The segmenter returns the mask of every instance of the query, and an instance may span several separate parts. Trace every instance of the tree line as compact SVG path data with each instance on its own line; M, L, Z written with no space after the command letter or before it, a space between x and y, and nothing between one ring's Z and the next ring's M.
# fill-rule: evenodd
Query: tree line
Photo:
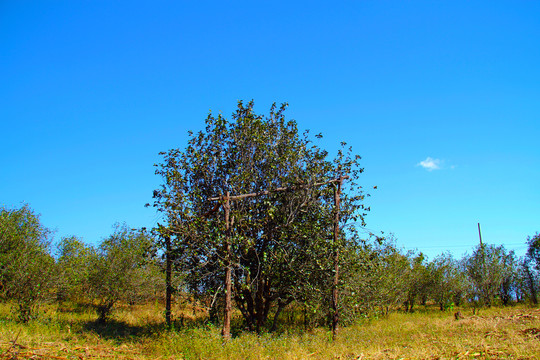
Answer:
M268 116L255 114L252 103L240 103L230 119L209 114L204 131L191 133L186 147L161 153L162 161L154 166L163 184L153 192L153 204L162 219L153 230L133 229L121 224L97 246L90 246L76 237L63 238L53 248L51 232L40 223L39 218L29 206L0 209L0 297L14 304L20 321L28 321L38 313L38 305L46 301L72 301L95 309L99 321L105 322L118 303L136 304L163 298L167 288L177 297L182 296L205 309L209 322L220 323L232 304L241 316L246 329L257 332L277 330L285 309L295 308L302 312L305 327L329 325L338 317L342 325L363 317L378 316L400 309L412 312L421 305L436 304L442 310L465 305L476 307L537 301L540 265L540 235L528 237L528 255L520 258L502 246L482 244L460 259L455 259L447 252L429 261L421 252L406 252L398 247L394 238L362 234L368 208L364 199L369 196L359 184L361 174L360 159L344 142L333 158L318 145L322 136L299 132L295 121L284 119L286 105L272 106Z
M41 224L38 216L27 204L19 208L12 209L4 207L0 209L0 297L3 301L11 302L20 321L27 322L37 316L39 305L45 303L70 301L94 309L100 322L105 322L110 315L114 306L121 302L133 304L144 302L159 295L163 286L163 278L159 258L156 254L154 239L145 229L131 229L125 225L116 225L113 234L107 237L97 246L91 246L74 236L63 238L53 246L51 236L52 232Z

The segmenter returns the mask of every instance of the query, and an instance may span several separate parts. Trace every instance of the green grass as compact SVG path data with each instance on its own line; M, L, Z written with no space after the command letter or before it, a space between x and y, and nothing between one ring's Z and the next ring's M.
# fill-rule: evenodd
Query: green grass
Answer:
M259 335L243 332L237 327L237 335L228 342L224 342L217 327L200 323L192 311L184 311L184 325L168 332L164 327L161 308L155 304L131 307L126 306L118 309L110 323L104 326L96 323L94 314L74 307L61 309L56 306L48 306L40 317L27 324L18 323L10 312L9 305L0 305L0 359L46 358L69 359L109 358L124 359L474 359L540 359L540 310L526 307L495 308L483 310L479 316L473 316L471 310L461 309L465 319L455 320L453 312L421 311L411 314L395 312L386 318L375 319L340 329L338 340L331 342L329 330L318 328L305 333L296 331Z

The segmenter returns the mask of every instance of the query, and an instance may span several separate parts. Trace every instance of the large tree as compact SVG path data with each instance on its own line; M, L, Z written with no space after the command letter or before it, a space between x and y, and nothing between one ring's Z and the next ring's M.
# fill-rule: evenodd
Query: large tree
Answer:
M176 266L185 270L188 287L195 293L213 292L224 279L231 275L233 297L246 322L248 328L259 331L265 326L271 310L275 307L274 320L286 305L295 300L304 301L307 291L329 286L328 280L334 275L331 259L343 242L344 236L353 232L343 226L352 220L363 223L364 209L362 203L363 195L356 181L362 170L358 165L359 156L352 156L350 150L340 150L335 160L329 161L327 152L315 145L307 132L300 136L296 123L285 119L285 104L278 108L273 104L267 117L254 113L252 101L246 104L240 102L230 121L221 115L207 117L205 130L192 134L185 149L173 149L163 153L163 161L157 165L156 173L163 178L163 185L154 192L154 206L163 214L163 223L157 227L164 239L172 242L170 250ZM341 223L339 241L333 241L334 192L332 180L345 175L349 176L341 201ZM243 198L234 197L243 194L257 195ZM218 211L220 204L228 209L224 212Z

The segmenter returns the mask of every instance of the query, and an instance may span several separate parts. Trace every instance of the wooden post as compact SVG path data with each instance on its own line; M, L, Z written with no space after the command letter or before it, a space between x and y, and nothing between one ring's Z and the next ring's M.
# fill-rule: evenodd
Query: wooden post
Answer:
M226 266L225 281L225 302L224 321L221 335L225 338L230 338L230 324L232 308L232 288L231 284L232 268L232 260L230 237L230 229L231 225L230 216L230 201L242 200L246 198L262 196L277 192L288 191L293 191L315 187L333 183L337 183L337 191L335 194L335 199L336 211L334 221L334 242L336 245L339 229L339 205L342 181L348 179L349 175L344 175L339 178L307 185L300 185L288 187L281 187L271 190L267 190L259 192L230 196L230 192L227 192L225 197L223 196L209 198L208 201L219 201L223 207L225 212L226 232L225 259ZM334 313L332 324L333 337L337 331L338 315L337 305L338 297L337 286L339 279L339 251L337 247L334 254L335 272L335 276L332 297ZM208 217L219 209L219 203L214 208L206 213L203 217Z
M166 309L165 314L167 327L170 328L171 326L171 313L172 291L172 286L171 282L172 274L171 245L170 235L166 235L165 239L166 245Z
M231 283L231 254L230 231L230 192L226 193L225 201L223 205L225 212L226 234L225 233L226 238L225 255L226 259L225 288L225 296L224 319L222 331L222 336L227 339L230 338L230 327L232 307L232 303L231 292L232 288Z
M341 186L343 181L343 177L340 177L336 187L334 189L334 231L333 235L334 255L334 276L332 292L332 308L333 312L331 330L332 328L332 339L335 340L337 334L339 318L338 301L339 268L339 248L338 244L339 230L340 201Z

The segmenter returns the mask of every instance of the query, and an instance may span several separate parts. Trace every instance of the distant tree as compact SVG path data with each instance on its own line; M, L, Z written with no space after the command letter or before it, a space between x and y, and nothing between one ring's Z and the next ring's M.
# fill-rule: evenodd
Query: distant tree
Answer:
M456 265L457 269L456 273L453 302L457 306L461 306L466 299L467 295L467 292L470 287L470 282L467 276L466 265L463 259L458 259L460 260L456 260Z
M498 295L506 275L507 271L505 264L508 254L503 246L499 246L484 244L476 247L472 254L465 258L465 263L467 274L472 284L472 298L477 300L482 305L491 306L496 295Z
M374 268L377 279L377 296L379 305L386 316L390 310L404 303L407 299L409 286L411 282L412 276L409 265L409 259L407 255L402 253L394 246L386 246L378 250L379 255Z
M502 279L499 291L499 297L503 305L510 305L514 299L516 295L518 286L518 279L519 265L518 261L513 250L503 253L502 262Z
M386 315L392 310L398 307L407 300L411 275L409 254L405 254L396 246L394 237L390 236L386 238L380 237L375 237L372 242L365 242L362 246L358 247L357 256L353 270L346 279L351 290L352 299L358 313L368 316L376 314Z
M18 209L0 208L0 283L3 299L13 299L17 305L17 311L20 321L27 322L35 316L40 303L50 298L53 292L53 287L55 279L55 262L49 252L50 248L50 236L51 232L40 223L39 218L27 204Z
M527 254L536 270L540 271L540 233L536 233L533 237L529 236L526 241L528 246L527 253Z
M91 258L91 267L88 275L89 295L98 315L98 322L105 322L109 317L115 305L121 301L132 303L145 298L154 294L156 290L156 285L164 283L156 280L156 275L160 271L153 255L153 249L154 241L145 229L133 230L125 225L116 225L114 233L103 240L96 252Z
M538 304L538 289L540 282L540 233L534 233L536 235L527 237L526 242L528 247L526 256L522 258L519 262L517 281L518 281L518 293L522 294L522 298L528 298L534 305Z
M454 259L450 253L446 253L438 256L428 266L432 280L431 286L432 296L436 303L438 304L441 311L447 309L461 300L463 289L462 274L460 270L458 262Z
M414 306L417 302L418 298L421 297L427 285L427 281L429 274L426 264L427 264L425 257L422 253L415 255L411 254L409 258L409 272L407 288L407 298L405 302L405 310L408 312L413 312Z
M540 282L540 278L538 270L532 265L532 260L528 255L519 259L518 263L516 279L516 293L517 301L520 302L530 301L532 303L536 305L538 304L538 285Z
M89 277L92 269L91 267L96 256L96 250L92 247L87 245L74 235L70 237L64 237L57 246L58 250L58 261L57 261L59 273L58 288L58 300L62 301L68 299L72 301L82 303L88 301L89 285Z

